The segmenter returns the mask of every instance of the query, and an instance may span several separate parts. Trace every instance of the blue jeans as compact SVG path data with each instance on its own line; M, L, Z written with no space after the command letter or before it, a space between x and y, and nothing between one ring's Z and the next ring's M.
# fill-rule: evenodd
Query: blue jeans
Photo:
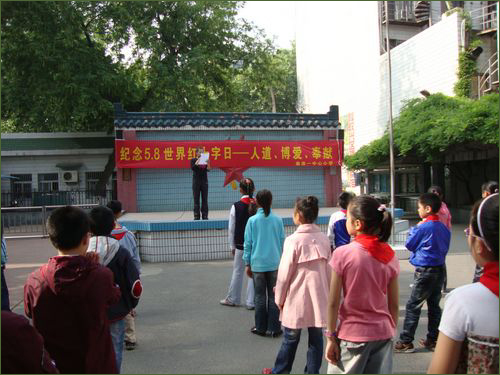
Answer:
M441 317L441 309L439 305L441 297L441 290L444 279L444 266L437 267L416 267L414 275L414 285L409 300L406 305L406 313L402 331L400 335L401 342L409 343L413 341L415 332L417 328L422 306L426 300L428 309L428 327L427 340L436 341L439 333L438 329Z
M278 374L291 372L296 352L300 339L301 333L301 329L291 329L284 327L284 337L282 345L276 359L272 373ZM305 374L318 374L321 367L323 354L323 345L322 328L310 327L308 329L308 343L307 362L304 371Z
M276 284L278 270L274 271L264 272L253 272L253 276L255 292L254 303L255 301L255 323L256 329L260 332L264 332L268 331L272 333L279 332L281 329L281 325L279 319L279 310L274 301L275 297L273 289Z
M119 374L121 371L121 367L123 350L125 331L125 320L121 318L121 320L114 322L110 324L110 330L113 346L115 352L116 364L118 372Z
M1 269L1 310L5 310L10 311L9 291L8 290L4 274L4 266L2 266Z

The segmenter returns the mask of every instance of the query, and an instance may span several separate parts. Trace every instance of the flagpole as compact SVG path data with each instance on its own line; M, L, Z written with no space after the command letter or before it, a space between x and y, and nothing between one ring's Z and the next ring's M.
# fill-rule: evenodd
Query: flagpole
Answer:
M395 169L394 162L393 139L392 109L392 88L391 65L390 43L389 32L389 22L388 5L388 1L384 1L385 12L386 32L386 42L387 64L388 86L388 117L389 121L388 125L389 131L389 142L390 164L390 200L391 214L393 219L393 223L391 233L392 233L391 240L391 244L395 243L394 242L394 227L395 187Z

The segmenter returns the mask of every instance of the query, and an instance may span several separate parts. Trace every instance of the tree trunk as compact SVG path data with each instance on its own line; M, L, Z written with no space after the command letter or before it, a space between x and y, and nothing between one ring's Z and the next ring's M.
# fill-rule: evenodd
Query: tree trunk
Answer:
M275 113L276 111L276 103L274 91L272 87L271 86L270 90L272 105L272 113Z

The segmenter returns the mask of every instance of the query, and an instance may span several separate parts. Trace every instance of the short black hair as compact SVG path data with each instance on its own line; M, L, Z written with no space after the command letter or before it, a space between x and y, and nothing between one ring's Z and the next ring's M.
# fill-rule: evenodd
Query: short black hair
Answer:
M348 209L347 208L350 202L354 197L354 194L349 192L342 192L338 197L338 206L339 206L344 209Z
M424 206L430 206L433 214L437 214L441 207L441 200L437 194L431 193L425 193L421 195L420 194L418 202L422 204Z
M112 200L108 202L106 206L107 207L112 211L114 215L116 215L122 212L122 204L120 201L116 200Z
M115 219L113 213L109 208L103 206L99 206L94 208L90 211L91 227L91 232L96 236L109 236L113 230L114 226Z
M55 209L50 215L46 225L49 238L54 247L63 252L69 250L73 249L80 245L85 236L90 232L90 222L89 217L85 211L80 208L72 206L66 206Z

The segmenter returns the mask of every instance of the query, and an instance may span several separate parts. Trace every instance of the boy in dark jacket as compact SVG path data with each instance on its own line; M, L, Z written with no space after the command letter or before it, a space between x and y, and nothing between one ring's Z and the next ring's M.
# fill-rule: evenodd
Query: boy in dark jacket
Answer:
M405 246L412 253L409 261L415 267L414 282L411 294L406 306L406 311L403 329L400 335L400 339L395 345L395 352L414 352L414 347L412 342L417 328L423 302L427 301L428 311L428 329L427 338L419 340L419 346L430 350L434 350L439 332L438 328L441 317L441 309L439 305L441 297L441 290L444 280L444 272L445 258L449 249L451 234L450 230L440 221L438 215L441 205L441 200L436 194L426 193L419 196L418 207L418 213L423 220L410 230Z
M96 252L99 256L99 263L109 268L113 272L115 284L117 283L121 291L121 297L119 301L108 309L108 317L111 323L110 327L113 346L115 351L117 368L119 373L121 367L125 329L125 323L124 319L133 308L137 306L142 290L142 286L139 275L139 272L128 250L120 245L119 241L113 238L111 234L114 227L114 216L112 211L106 207L100 206L92 209L90 213L92 238L91 236L87 252Z
M120 289L113 284L113 273L90 256L85 256L89 241L90 225L88 215L82 210L75 207L67 206L55 210L48 219L47 226L49 238L58 252L57 256L50 258L48 262L30 275L24 287L24 306L26 316L32 319L33 325L43 337L46 348L61 373L117 373L116 362L111 339L107 313L107 308L120 300Z

